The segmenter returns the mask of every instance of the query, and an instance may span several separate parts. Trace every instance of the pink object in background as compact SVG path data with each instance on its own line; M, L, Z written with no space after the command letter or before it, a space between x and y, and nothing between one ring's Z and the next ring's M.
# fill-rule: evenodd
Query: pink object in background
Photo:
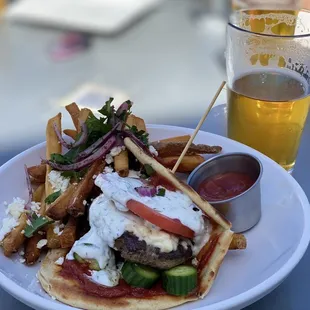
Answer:
M68 59L76 54L85 50L90 46L90 35L86 34L71 32L64 34L52 47L50 51L50 55L54 61L60 61Z

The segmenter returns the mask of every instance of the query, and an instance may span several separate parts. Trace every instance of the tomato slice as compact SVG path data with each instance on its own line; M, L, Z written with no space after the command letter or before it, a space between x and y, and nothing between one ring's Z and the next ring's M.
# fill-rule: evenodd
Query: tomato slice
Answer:
M189 228L181 223L178 219L172 219L155 211L144 204L139 202L135 200L129 200L126 204L127 208L134 213L144 219L155 225L168 232L188 238L192 239L194 236L194 231Z

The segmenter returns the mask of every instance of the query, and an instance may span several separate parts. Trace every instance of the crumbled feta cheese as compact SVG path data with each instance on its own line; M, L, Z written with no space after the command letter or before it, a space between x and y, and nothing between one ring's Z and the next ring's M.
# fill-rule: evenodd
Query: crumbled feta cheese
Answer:
M58 235L60 231L58 224L57 226L56 224L53 230L54 234L57 234Z
M25 253L22 249L19 253L20 256L23 256Z
M112 163L114 160L111 154L107 154L105 160L108 165Z
M39 203L33 202L31 202L31 210L35 212L38 212L40 208Z
M183 246L183 248L186 250L189 246L189 244L185 241L184 240L179 243Z
M106 166L104 169L104 173L112 173L114 170L112 167Z
M4 218L2 221L2 226L0 230L0 241L2 241L8 233L10 233L19 223L16 219L12 217L7 217L9 218Z
M18 220L22 212L23 214L26 202L20 198L18 196L17 198L13 198L13 202L7 206L7 208L6 213L10 215L17 220Z
M97 175L95 173L92 178L95 179L96 179Z
M22 229L21 234L24 234L25 232L25 230L23 230Z
M84 206L88 203L87 202L86 200L83 200L83 204Z
M32 224L30 220L28 219L27 218L26 224L30 226L32 226Z
M57 171L53 170L48 174L48 178L51 185L54 191L55 192L59 191L63 192L68 188L70 180L70 178L67 178L62 176L60 171Z
M53 232L59 236L63 233L64 224L59 224L59 222L55 222L55 226L54 227Z
M192 265L194 266L198 266L198 261L196 257L193 259L192 260Z
M64 262L64 257L59 257L55 262L55 264L61 266Z
M119 146L117 147L113 147L110 152L110 154L113 158L114 157L120 154L125 148L124 146Z
M24 258L20 258L19 261L19 262L23 264L23 262L24 264L26 260Z
M42 231L38 231L39 236L40 235L44 235L44 232Z
M158 156L158 153L156 149L151 145L149 146L149 150L153 155Z
M44 239L40 240L37 244L37 248L40 249L44 247L47 243L47 239Z

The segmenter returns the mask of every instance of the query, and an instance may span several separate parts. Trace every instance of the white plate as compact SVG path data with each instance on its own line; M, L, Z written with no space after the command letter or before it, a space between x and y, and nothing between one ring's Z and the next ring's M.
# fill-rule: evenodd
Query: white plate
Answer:
M195 142L223 146L223 152L246 152L257 156L262 162L264 170L262 181L262 217L260 221L253 229L246 233L248 241L248 248L244 251L230 251L225 258L213 287L205 299L183 305L176 309L239 309L252 303L267 294L283 281L301 259L307 248L310 237L310 214L309 203L305 194L296 181L283 169L269 158L250 148L226 138L205 132L199 132ZM57 302L48 297L40 288L35 276L39 266L29 268L19 263L18 258L11 260L0 254L0 284L5 290L24 303L36 309L64 310L73 308ZM23 167L24 164L31 165L37 164L44 155L46 145L42 143L18 155L0 168L0 201L11 201L15 195L26 199L27 193ZM158 125L150 125L149 130L152 140L191 133L192 129ZM0 208L0 219L5 216L4 208Z

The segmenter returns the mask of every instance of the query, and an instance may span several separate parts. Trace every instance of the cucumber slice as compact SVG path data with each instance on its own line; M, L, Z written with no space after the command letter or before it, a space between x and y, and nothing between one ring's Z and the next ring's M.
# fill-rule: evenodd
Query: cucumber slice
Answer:
M80 263L82 264L84 263L88 263L89 265L89 269L92 270L99 271L101 270L99 264L96 259L84 259L76 253L74 251L73 255L74 259Z
M88 260L89 264L89 268L92 270L96 271L100 271L101 269L98 262L96 261L98 260L92 259L90 260Z
M80 263L85 263L85 260L80 256L76 253L74 251L73 255L74 259Z
M148 288L152 287L155 282L159 279L160 275L160 274L156 269L146 266L139 264L129 262L125 262L121 270L123 278L127 284L128 284L135 287Z
M197 270L192 266L185 265L181 265L170 269L163 272L163 287L168 294L179 296L185 296L189 294L197 285Z

